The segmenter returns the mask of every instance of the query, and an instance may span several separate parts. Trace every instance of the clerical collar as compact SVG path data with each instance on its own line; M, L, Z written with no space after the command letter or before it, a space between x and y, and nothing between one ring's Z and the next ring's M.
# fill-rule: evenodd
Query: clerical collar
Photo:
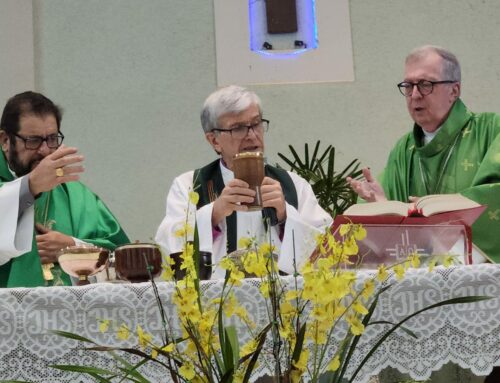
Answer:
M441 128L442 127L438 127L435 131L431 132L429 132L425 131L422 127L422 131L424 135L423 139L424 141L424 145L426 145L432 141L433 139L437 134Z

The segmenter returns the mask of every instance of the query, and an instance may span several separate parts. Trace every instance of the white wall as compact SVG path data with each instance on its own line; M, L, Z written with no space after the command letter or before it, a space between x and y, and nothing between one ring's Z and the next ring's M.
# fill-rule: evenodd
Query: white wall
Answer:
M86 174L83 180L109 204L133 239L149 240L163 216L166 191L175 175L206 163L215 157L202 135L198 115L203 100L216 87L215 46L212 2L205 0L34 0L35 72L36 88L64 107L63 130L70 143L79 147L86 156ZM355 82L345 83L257 86L252 88L262 97L266 117L271 120L271 128L266 140L267 154L272 163L277 160L276 152L288 152L287 144L298 146L321 139L324 144L335 144L339 153L339 166L356 157L377 172L381 170L391 147L397 138L410 128L410 120L406 112L404 99L395 88L402 77L404 56L414 47L428 43L441 45L455 52L463 64L463 98L470 108L477 111L500 111L500 45L498 41L500 26L500 2L492 0L351 0L350 5L355 72Z
M34 85L33 19L32 0L0 0L0 106L4 106L9 97L26 89L32 89Z

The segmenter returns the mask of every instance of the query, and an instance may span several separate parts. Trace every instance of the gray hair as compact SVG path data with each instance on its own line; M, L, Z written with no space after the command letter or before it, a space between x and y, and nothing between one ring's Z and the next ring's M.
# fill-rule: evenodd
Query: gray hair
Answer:
M432 45L426 45L412 50L406 58L405 63L408 64L409 62L418 60L425 57L431 52L435 53L441 57L443 61L442 70L443 80L450 80L460 82L461 80L461 73L460 64L456 56L451 52L441 47Z
M240 113L253 104L257 105L262 115L261 100L254 92L242 87L234 85L231 85L217 90L208 96L204 103L200 118L203 130L206 134L214 129L218 129L218 121L221 116L229 113L234 114Z

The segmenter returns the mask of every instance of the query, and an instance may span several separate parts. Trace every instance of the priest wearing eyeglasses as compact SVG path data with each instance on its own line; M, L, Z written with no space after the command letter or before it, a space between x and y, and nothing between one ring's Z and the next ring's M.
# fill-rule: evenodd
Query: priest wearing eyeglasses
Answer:
M265 133L269 126L269 121L263 118L261 102L256 94L244 88L233 85L217 90L206 99L201 114L201 123L206 139L218 155L218 159L199 169L182 174L174 180L166 199L166 214L157 231L156 240L168 254L175 254L182 251L186 238L176 235L181 231L187 218L192 228L196 219L199 237L200 251L211 253L214 267L212 278L224 278L225 271L216 266L223 256L238 249L238 241L243 237L254 237L260 242L269 242L269 235L278 255L278 268L285 273L294 273L294 253L297 266L312 253L315 246L315 236L331 223L331 218L319 205L310 185L298 175L269 165L265 165L265 175L261 187L263 211L249 211L244 204L253 202L256 194L244 180L233 178L233 159L236 154L244 152L263 152ZM199 193L199 202L189 200L189 193L194 190Z
M396 86L405 98L408 111L414 123L412 131L401 138L391 152L385 169L380 178L380 183L375 180L368 169L364 169L365 180L360 181L349 179L351 185L358 195L367 201L396 200L408 202L411 197L419 197L431 194L459 193L475 201L488 207L479 219L472 225L474 243L490 258L500 263L500 178L500 115L493 113L474 113L467 108L461 99L461 74L460 65L455 55L447 50L434 46L423 46L412 51L406 58L404 80Z
M57 256L60 249L77 244L87 243L110 249L130 241L116 219L100 199L78 180L84 170L82 164L83 156L79 155L76 148L62 145L64 137L60 130L61 111L53 102L41 94L33 92L24 92L9 99L4 109L0 123L0 227L0 287L32 287L71 283L69 276L62 271L57 263Z

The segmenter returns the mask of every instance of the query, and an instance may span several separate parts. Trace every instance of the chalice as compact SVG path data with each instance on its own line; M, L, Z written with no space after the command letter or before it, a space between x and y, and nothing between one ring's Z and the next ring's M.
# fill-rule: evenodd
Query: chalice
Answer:
M78 278L77 286L90 284L88 277L93 275L103 270L107 266L109 255L109 250L90 245L78 245L76 246L72 246L62 249L58 257L58 261L62 269L68 274Z

